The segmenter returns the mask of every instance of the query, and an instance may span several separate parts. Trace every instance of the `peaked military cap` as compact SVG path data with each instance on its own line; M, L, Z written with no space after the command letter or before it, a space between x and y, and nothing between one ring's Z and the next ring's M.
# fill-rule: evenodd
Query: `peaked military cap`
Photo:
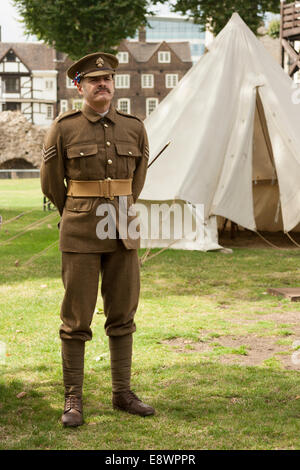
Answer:
M74 80L75 82L80 83L80 80L87 77L102 76L100 75L114 74L117 67L119 63L117 58L113 55L108 53L99 52L87 55L77 61L71 66L68 68L67 73L68 77Z

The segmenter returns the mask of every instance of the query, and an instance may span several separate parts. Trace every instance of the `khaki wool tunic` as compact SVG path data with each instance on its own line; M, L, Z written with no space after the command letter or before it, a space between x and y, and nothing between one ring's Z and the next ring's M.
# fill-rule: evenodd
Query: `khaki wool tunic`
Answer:
M99 239L96 232L97 225L103 216L99 216L95 213L100 204L112 204L116 212L116 224L118 233L118 206L119 196L112 200L102 197L75 197L67 196L66 183L70 180L80 181L114 179L132 179L132 195L126 196L128 209L136 201L143 187L147 170L149 152L147 135L142 121L136 117L122 112L111 106L109 112L103 117L85 104L82 110L73 110L62 114L54 121L45 138L43 153L43 160L40 172L42 191L57 208L61 216L60 229L60 250L64 252L89 253L97 253L115 251L117 239ZM138 249L140 238L125 236L120 233L117 237L121 238L126 249ZM127 226L136 220L135 215L128 215Z

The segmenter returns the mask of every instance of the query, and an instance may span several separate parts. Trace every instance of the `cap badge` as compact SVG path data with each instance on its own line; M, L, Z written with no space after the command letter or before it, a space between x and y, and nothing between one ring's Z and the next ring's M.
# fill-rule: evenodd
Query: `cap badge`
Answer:
M98 59L97 57L96 63L97 67L101 68L104 64L104 60L100 57Z

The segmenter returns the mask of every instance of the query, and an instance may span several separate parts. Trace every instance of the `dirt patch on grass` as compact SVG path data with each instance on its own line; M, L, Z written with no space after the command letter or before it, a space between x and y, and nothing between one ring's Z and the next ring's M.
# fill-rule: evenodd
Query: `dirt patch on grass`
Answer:
M288 324L295 325L296 329L300 331L300 311L283 311L285 312L279 311L274 311L274 313L263 313L261 316L261 320L266 321L274 321L275 323L282 324ZM274 307L274 309L278 308L279 310L281 307L281 305ZM254 320L257 321L257 319Z
M269 337L261 337L253 335L232 336L228 335L204 340L200 338L197 342L188 339L180 338L172 338L161 342L169 345L179 353L191 353L198 352L203 353L204 356L213 357L221 363L226 364L233 364L247 366L256 366L263 365L276 366L289 370L300 370L300 351L295 360L292 356L295 351L291 344L280 344L281 338L277 336ZM289 339L293 342L297 339L293 334Z
M271 313L267 313L262 310L252 319L240 317L232 317L232 326L241 325L246 328L264 323L273 323L275 328L283 330L287 329L291 331L293 335L300 339L300 312L294 311L286 311L279 310L283 307L281 305L273 307L274 311ZM223 308L222 306L218 308ZM259 309L256 310L259 311ZM209 334L209 332L206 333Z

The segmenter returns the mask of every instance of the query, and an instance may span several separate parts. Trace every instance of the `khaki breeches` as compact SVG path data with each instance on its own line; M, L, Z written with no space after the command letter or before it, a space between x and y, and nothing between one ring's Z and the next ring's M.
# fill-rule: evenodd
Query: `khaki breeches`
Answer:
M65 293L61 309L61 316L62 324L59 331L61 339L80 339L84 341L91 340L92 336L91 324L97 301L100 272L101 274L101 292L103 300L104 313L106 317L104 328L107 336L123 336L134 332L136 328L134 321L134 317L138 304L140 288L139 260L137 250L127 250L121 241L118 241L118 247L116 251L104 253L78 253L62 252L62 278L65 289Z

